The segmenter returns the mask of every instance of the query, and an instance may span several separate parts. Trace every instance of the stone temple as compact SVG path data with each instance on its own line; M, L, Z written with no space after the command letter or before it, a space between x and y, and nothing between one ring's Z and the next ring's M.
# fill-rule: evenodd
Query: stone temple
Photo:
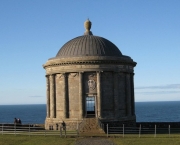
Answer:
M96 36L90 31L91 27L91 23L88 19L84 24L86 30L83 35L70 40L62 46L55 57L49 59L43 66L46 71L47 97L47 114L45 122L45 129L56 128L63 120L68 125L74 126L78 123L81 123L83 119L90 117L95 118L104 123L124 123L135 124L136 121L134 99L134 68L136 64L131 57L123 55L116 45L110 41L102 37Z

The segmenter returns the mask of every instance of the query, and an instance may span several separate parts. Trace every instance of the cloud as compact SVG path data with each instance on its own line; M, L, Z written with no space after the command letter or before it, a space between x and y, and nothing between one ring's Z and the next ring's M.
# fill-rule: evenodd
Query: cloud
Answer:
M151 86L139 87L135 87L135 89L180 89L180 84L168 84L170 85L165 85L155 86Z
M28 96L30 97L39 98L40 97L44 97L42 96Z

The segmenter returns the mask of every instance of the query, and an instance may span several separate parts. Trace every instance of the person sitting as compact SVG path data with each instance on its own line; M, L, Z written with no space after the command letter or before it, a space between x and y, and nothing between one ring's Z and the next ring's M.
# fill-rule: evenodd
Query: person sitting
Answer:
M19 119L19 124L22 124L21 119Z
M21 125L21 121L18 117L17 122L18 123L16 124Z
M21 125L21 121L18 117L17 122L17 123Z

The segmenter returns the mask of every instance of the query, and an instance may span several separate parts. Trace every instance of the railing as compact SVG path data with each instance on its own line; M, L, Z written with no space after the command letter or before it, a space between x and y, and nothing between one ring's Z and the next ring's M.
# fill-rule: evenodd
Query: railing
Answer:
M104 130L106 130L107 136L107 137L112 136L120 136L124 137L130 135L137 135L137 137L141 137L151 133L152 137L156 137L161 134L169 136L173 135L171 134L180 136L180 127L175 127L177 128L172 127L169 125L166 127L160 127L155 124L154 126L149 127L145 127L140 124L139 123L139 127L127 127L123 124L122 126L118 127L113 127L106 124L105 125L99 121L98 122L100 127ZM0 134L2 135L6 134L21 135L29 135L27 136L42 135L47 136L52 135L56 135L61 137L74 136L78 137L80 128L82 128L85 122L85 120L84 120L78 125L76 130L67 130L65 129L69 127L68 126L64 127L60 126L59 130L45 130L44 127L32 125L30 124L23 125L9 124L0 124Z
M42 127L38 126L34 126L30 124L23 125L11 124L1 124L0 127L0 133L1 135L8 134L14 134L15 136L18 135L27 135L31 136L36 135L42 135L46 136L53 135L59 135L61 137L74 136L78 136L78 130L73 130L67 131L65 126L65 128L61 126L59 130L46 130Z
M100 118L97 118L98 126L103 130L105 130L104 125L99 119Z
M167 128L158 128L157 125L153 125L155 126L150 128L144 127L143 126L142 128L141 123L139 127L125 127L124 123L121 127L111 127L107 125L109 124L106 124L106 129L107 137L109 137L111 135L122 135L122 137L125 137L125 135L132 134L137 134L139 138L140 136L141 138L141 135L151 134L155 137L159 134L166 134L170 137L171 134L179 134L180 136L180 128L171 128L170 124Z

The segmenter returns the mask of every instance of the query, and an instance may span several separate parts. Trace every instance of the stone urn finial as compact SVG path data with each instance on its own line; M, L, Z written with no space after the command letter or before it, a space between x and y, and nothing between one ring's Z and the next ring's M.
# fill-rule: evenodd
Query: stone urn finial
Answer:
M84 22L84 26L86 30L86 31L90 31L91 27L91 23L92 24L90 20L88 19Z
M84 34L85 35L92 35L92 32L90 31L92 23L91 22L88 18L84 23L84 26L86 30Z

